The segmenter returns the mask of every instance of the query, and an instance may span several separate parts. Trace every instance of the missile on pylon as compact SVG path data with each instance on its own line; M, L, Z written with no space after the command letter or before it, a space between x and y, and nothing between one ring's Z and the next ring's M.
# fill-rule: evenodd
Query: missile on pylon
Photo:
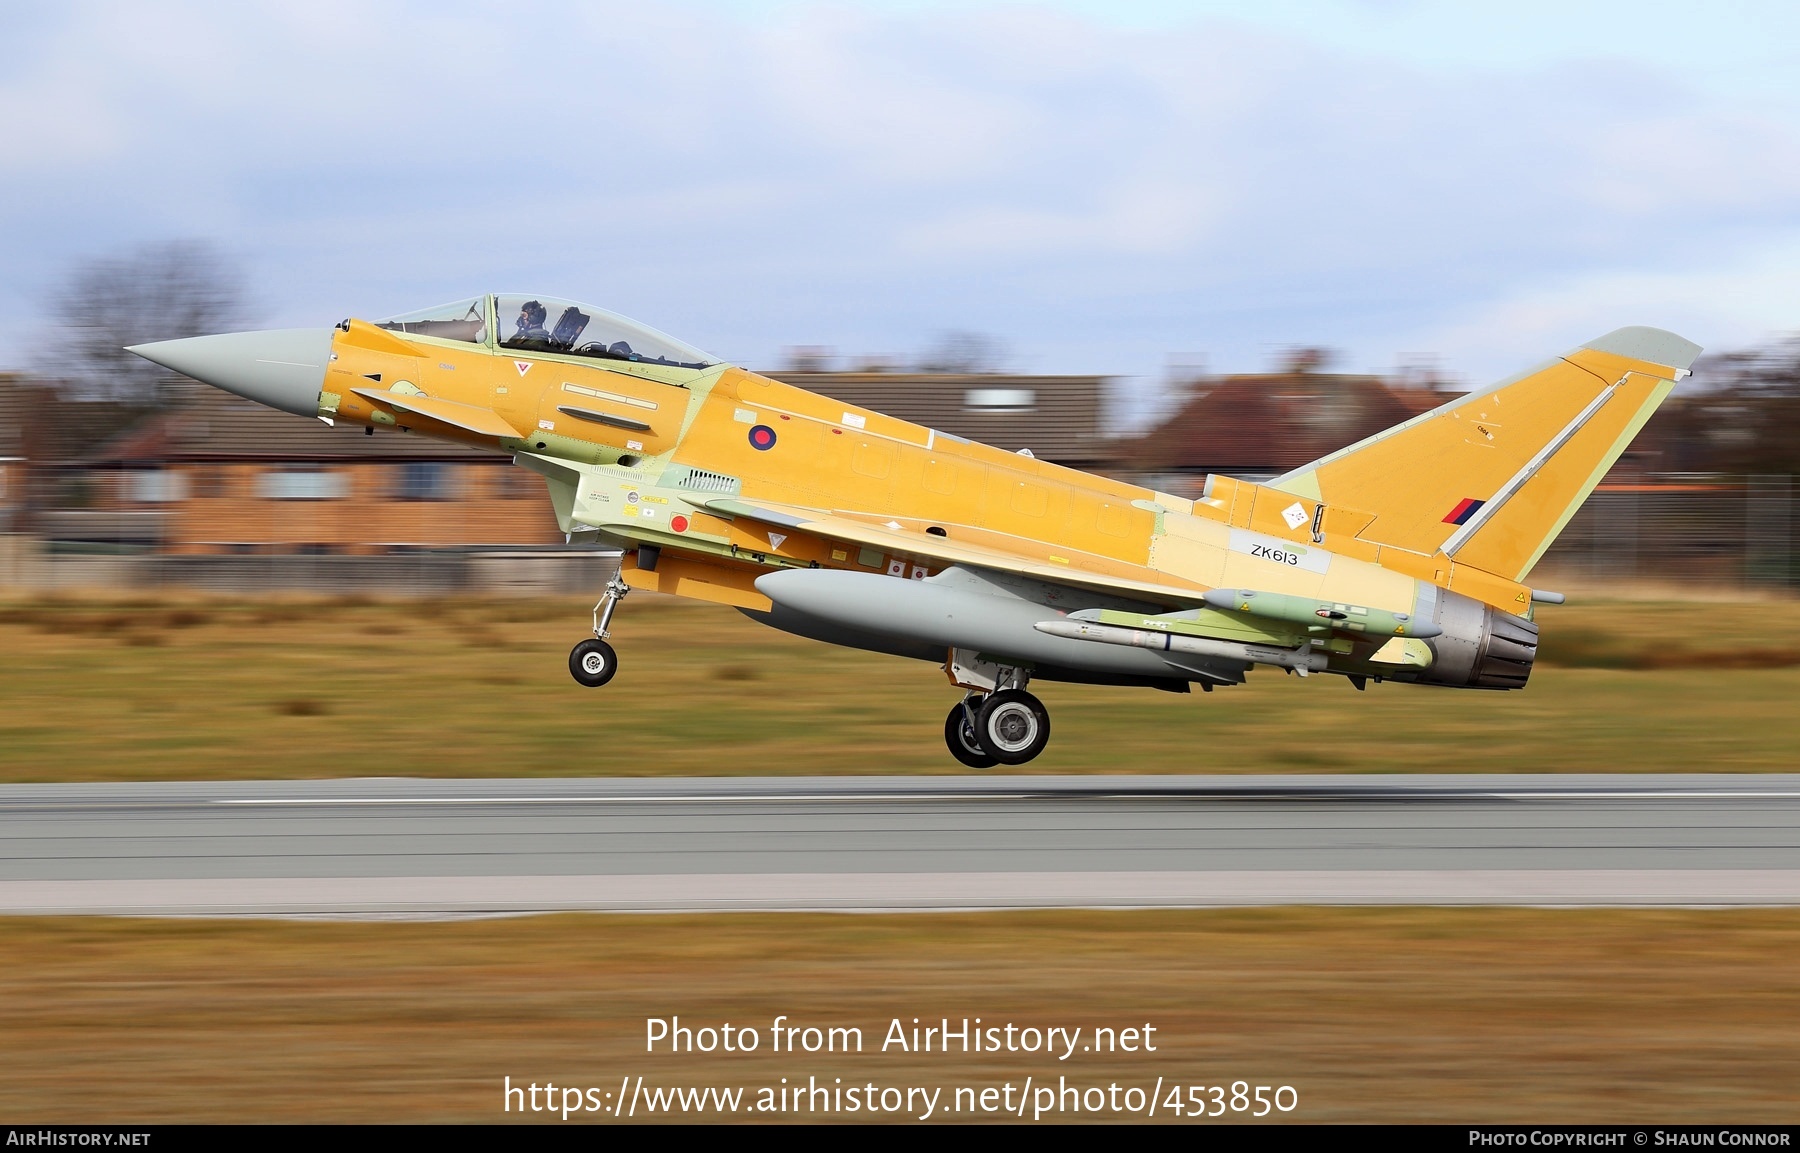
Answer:
M1290 668L1303 675L1328 669L1329 656L1304 644L1295 648L1220 639L1170 629L1130 628L1082 618L1082 613L1067 618L1036 622L1033 628L1048 635L1115 645Z

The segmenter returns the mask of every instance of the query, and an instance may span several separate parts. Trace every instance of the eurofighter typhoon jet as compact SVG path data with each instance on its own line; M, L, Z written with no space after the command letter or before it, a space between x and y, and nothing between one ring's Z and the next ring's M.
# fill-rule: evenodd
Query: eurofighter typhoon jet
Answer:
M1701 350L1657 328L1622 327L1514 378L1468 395L1261 485L1210 475L1199 500L1188 500L960 439L766 378L600 308L539 296L489 295L380 321L346 320L331 329L247 332L142 344L130 350L172 370L300 417L403 429L509 453L516 464L543 476L562 531L620 544L624 557L568 665L581 685L605 686L618 668L608 635L619 603L633 587L731 605L764 624L816 640L936 663L964 696L950 710L943 729L951 755L972 768L1025 764L1046 748L1051 721L1030 682L1069 681L1181 691L1242 683L1256 666L1344 677L1360 691L1370 681L1495 690L1524 688L1536 653L1535 604L1564 599L1526 583L1533 566Z

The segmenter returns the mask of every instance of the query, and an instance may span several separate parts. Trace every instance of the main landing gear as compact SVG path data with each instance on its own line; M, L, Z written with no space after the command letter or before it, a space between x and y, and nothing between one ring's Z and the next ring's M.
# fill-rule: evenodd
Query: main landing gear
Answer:
M618 670L617 653L607 640L610 622L619 604L631 589L616 575L607 586L603 596L594 609L594 637L579 642L571 651L569 665L571 674L578 683L588 687L600 687L609 682Z
M1047 745L1051 733L1048 711L1035 696L1019 688L1009 688L983 695L972 692L951 709L945 724L945 739L951 754L960 762L972 768L984 769L1000 765L1022 765L1039 755Z

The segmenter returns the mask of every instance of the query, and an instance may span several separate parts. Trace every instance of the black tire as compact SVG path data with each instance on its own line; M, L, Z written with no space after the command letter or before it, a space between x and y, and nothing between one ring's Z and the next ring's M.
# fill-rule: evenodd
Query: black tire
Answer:
M1039 755L1047 745L1050 734L1049 713L1035 696L1021 690L1005 690L988 695L983 702L976 718L977 737L984 750L1000 765L1023 765Z
M578 683L588 687L601 687L612 679L618 668L618 657L612 646L605 641L596 638L581 641L572 649L569 660L570 673Z
M999 763L982 748L977 739L975 730L971 722L971 717L977 714L979 702L958 702L951 710L946 719L945 728L945 740L951 754L964 765L976 769L988 769Z

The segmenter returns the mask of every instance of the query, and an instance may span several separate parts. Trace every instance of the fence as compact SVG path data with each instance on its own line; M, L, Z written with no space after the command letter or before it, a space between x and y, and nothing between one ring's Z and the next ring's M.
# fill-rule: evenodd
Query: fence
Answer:
M68 555L23 549L16 537L10 548L0 546L0 584L37 591L85 588L127 589L187 588L224 594L251 594L290 591L405 597L470 593L531 596L592 594L596 597L618 570L619 555L591 551L422 553L376 556L277 554L255 555Z
M1533 579L1547 585L1554 578L1600 582L1611 580L1651 579L1715 583L1736 586L1790 586L1800 583L1800 569L1794 554L1795 489L1790 475L1734 476L1690 475L1602 486L1588 500L1544 557Z

